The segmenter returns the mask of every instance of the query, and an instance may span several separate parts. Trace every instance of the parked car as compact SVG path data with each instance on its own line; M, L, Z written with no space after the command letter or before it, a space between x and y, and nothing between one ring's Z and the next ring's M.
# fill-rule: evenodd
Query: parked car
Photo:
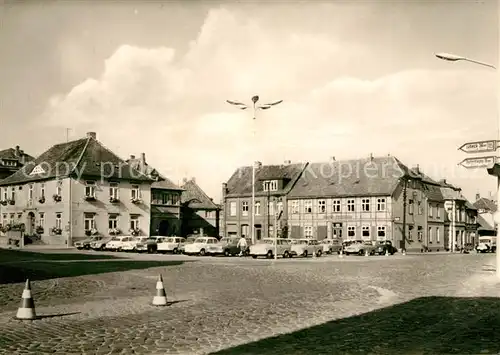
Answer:
M133 237L129 236L114 236L107 244L106 242L105 248L106 250L115 251L121 251L123 246L127 243L131 241Z
M165 238L168 238L165 236L151 236L146 238L146 240L138 244L137 244L136 248L137 252L142 253L140 252L156 253L157 251L157 244L162 242Z
M312 239L296 239L291 241L290 257L297 256L307 257L308 255L312 255L321 256L323 250L323 246L319 244L318 240Z
M91 244L94 242L96 242L103 239L105 237L101 236L93 236L93 237L79 241L75 242L74 245L78 250L86 249L87 250L91 248Z
M130 252L130 251L134 252L137 251L137 245L145 242L147 238L146 236L140 236L138 237L129 237L132 238L128 241L123 243L121 250L124 251Z
M179 248L179 253L183 254L185 250L185 246L189 244L193 244L194 242L198 237L196 236L190 235L192 236L188 236L185 241Z
M346 255L350 255L354 254L359 255L365 255L366 252L370 255L374 255L376 247L373 245L371 241L368 241L356 240L349 245L344 248L344 252Z
M273 258L275 251L276 246L276 255L282 255L283 258L287 258L291 256L291 246L290 239L278 238L275 245L274 239L264 239L259 241L255 244L250 246L249 254L254 258L262 256L269 258Z
M496 252L496 237L494 236L480 236L478 245L476 247L476 252L481 253L485 253L489 252L494 253Z
M110 237L104 237L101 239L99 239L91 242L90 244L90 248L94 250L98 250L102 251L105 250L106 244L111 241L112 238Z
M240 238L236 237L224 237L219 240L219 242L214 245L209 246L207 250L207 254L214 256L218 255L231 256L236 255L240 253L240 248L237 246ZM245 256L249 254L248 247L245 251Z
M209 247L214 245L218 242L217 238L211 237L199 237L191 244L187 244L184 248L184 253L188 255L198 255L205 256Z
M378 245L376 247L375 253L379 255L384 255L387 253L390 255L395 255L393 254L397 252L397 249L393 246L391 241L390 240L386 240L384 241L380 241Z
M320 241L320 245L323 247L322 252L325 254L330 254L339 253L342 248L342 244L340 240L327 238Z
M160 253L165 253L169 252L175 254L181 253L180 252L181 246L185 243L186 239L181 237L167 237L162 240L162 241L157 243L157 251Z

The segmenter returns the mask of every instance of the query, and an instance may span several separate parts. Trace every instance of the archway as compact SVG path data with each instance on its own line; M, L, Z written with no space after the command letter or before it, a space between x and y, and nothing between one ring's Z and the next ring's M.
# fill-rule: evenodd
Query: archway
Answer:
M29 212L28 214L28 218L27 220L25 234L28 235L33 235L35 230L35 215L33 212Z
M167 220L161 220L159 226L158 231L158 235L161 236L168 236L169 228L169 224Z

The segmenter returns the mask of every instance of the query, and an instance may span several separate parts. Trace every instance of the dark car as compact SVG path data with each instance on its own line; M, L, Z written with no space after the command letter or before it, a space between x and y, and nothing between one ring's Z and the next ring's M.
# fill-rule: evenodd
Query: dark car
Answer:
M387 240L385 241L381 241L377 246L375 253L379 255L385 255L386 253L390 255L395 255L393 254L397 252L397 249L393 246L391 241Z

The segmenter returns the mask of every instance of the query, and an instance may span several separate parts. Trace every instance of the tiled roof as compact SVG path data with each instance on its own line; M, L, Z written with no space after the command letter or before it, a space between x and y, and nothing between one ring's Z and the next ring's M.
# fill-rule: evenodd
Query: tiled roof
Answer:
M396 158L391 156L351 160L326 162L322 163L312 163L308 165L304 172L291 191L289 197L293 198L318 197L336 196L340 197L361 196L387 196L392 194L399 183L401 177L410 170Z
M493 231L495 230L494 227L489 224L481 215L478 215L477 217L477 221L479 225L478 231L479 230L486 230Z
M8 149L0 150L0 159L18 159L20 158L15 148L9 148ZM23 152L22 153L26 162L34 160L35 159L31 156Z
M169 179L161 174L154 168L145 162L141 162L141 159L127 159L126 162L131 165L135 170L141 171L147 176L155 180L151 186L152 189L181 190L183 190Z
M185 182L182 186L184 190L181 195L181 202L191 208L196 209L219 209L218 205L214 203L210 197L205 193L193 179Z
M473 205L479 210L485 210L493 212L496 212L496 205L494 201L483 197L483 198L478 199Z
M263 180L272 179L284 179L285 183L282 189L274 192L279 194L288 192L295 183L304 169L307 165L307 163L294 163L296 164L278 165L264 165L256 168L256 174L255 179L256 183L255 190L257 195L263 195L268 193L263 191L262 186L259 182ZM226 196L230 197L251 195L252 191L252 167L250 166L238 168L227 182L227 189Z
M71 173L81 177L92 178L123 179L137 181L152 182L152 180L126 163L112 152L105 147L98 141L91 137L89 137L69 142L55 145L31 162L27 163L24 167L0 182L1 186L19 184L59 177L67 176ZM30 175L38 165L44 170L39 173Z
M161 176L159 178L160 180L153 182L152 186L150 187L153 189L159 189L178 190L182 190L182 188L181 188L172 182L172 181L165 177Z

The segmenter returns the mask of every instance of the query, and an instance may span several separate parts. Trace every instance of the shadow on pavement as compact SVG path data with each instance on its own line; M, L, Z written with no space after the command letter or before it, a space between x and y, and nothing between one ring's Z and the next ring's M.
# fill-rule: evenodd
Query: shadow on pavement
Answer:
M93 254L69 253L56 253L38 252L15 250L6 250L0 249L0 266L4 263L8 263L24 261L30 261L34 260L41 261L58 261L81 260L111 259L126 259L126 258L103 254L99 253Z
M218 355L229 354L274 354L410 354L465 354L496 353L500 352L500 333L494 329L500 329L500 298L468 298L424 297L361 315L329 322L292 333L269 338L213 353Z
M37 318L38 319L53 318L58 317L62 317L72 315L80 314L82 312L73 312L69 313L54 314L48 315L38 315Z
M188 300L177 300L173 301L169 301L167 302L167 306L170 306L175 304L190 301Z
M27 279L34 281L66 277L73 277L114 272L118 272L157 267L163 267L181 265L186 261L145 261L133 260L117 261L111 260L109 261L80 261L64 263L63 262L43 261L22 262L16 263L0 264L0 284L6 284L23 282Z

